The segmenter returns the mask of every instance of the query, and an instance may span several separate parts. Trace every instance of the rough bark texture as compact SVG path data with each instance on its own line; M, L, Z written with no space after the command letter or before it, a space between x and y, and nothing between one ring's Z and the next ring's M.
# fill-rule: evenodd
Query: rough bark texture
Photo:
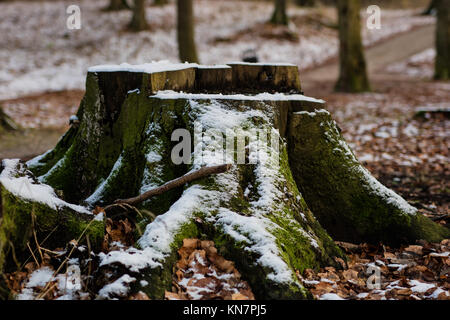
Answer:
M274 11L270 20L271 23L276 24L284 25L288 25L287 6L287 1L285 0L275 0L274 6L275 5Z
M177 34L179 50L179 57L181 62L185 62L198 63L199 59L198 58L197 51L195 43L195 26L195 19L193 11L193 0L177 0Z
M358 161L343 138L338 127L326 110L314 112L302 112L296 113L292 116L289 127L289 153L293 175L306 201L320 222L335 240L341 240L355 243L364 242L377 243L381 242L394 245L413 242L418 239L425 239L432 242L438 242L450 235L449 230L433 222L419 213L403 199L377 181Z
M339 53L340 65L340 73L338 81L335 87L337 91L348 92L359 92L370 91L370 87L367 75L364 53L361 36L360 7L360 0L338 0L337 5L339 20L339 29L340 49Z
M149 27L146 19L145 0L134 0L134 3L132 19L130 23L129 24L129 28L130 30L138 32L138 31L147 30Z
M271 92L275 90L280 90L283 92L290 92L297 93L301 92L301 85L297 66L293 65L275 65L235 63L236 64L229 64L232 68L232 74L233 87L238 88L245 88L252 89L259 92L264 91Z
M437 10L437 20L436 43L436 51L437 53L435 67L435 78L439 80L450 80L450 0L439 0L435 3Z

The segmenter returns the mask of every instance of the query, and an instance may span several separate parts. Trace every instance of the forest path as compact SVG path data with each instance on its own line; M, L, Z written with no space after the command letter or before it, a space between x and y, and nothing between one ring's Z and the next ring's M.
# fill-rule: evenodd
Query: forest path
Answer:
M366 48L365 53L368 69L369 76L371 79L381 80L385 77L391 79L393 76L386 75L379 71L391 63L402 61L415 54L435 46L435 25L427 25L427 26L416 28L411 31L400 34L393 37L373 46ZM302 86L306 94L311 89L316 87L318 82L324 82L337 81L339 74L339 61L336 58L328 63L305 72L301 76Z

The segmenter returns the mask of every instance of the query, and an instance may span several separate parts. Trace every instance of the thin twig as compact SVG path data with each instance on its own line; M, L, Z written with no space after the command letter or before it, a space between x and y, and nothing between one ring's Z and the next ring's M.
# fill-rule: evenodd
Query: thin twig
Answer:
M45 261L44 260L43 256L39 243L37 239L36 230L35 225L36 227L36 225L35 206L33 204L33 208L31 213L32 217L32 226L33 234L37 249L39 253L41 258L41 262Z
M183 176L170 181L157 188L150 190L138 196L132 198L126 199L120 199L115 201L114 204L116 205L123 204L135 205L140 203L150 198L164 193L170 190L181 186L192 181L209 176L209 175L223 173L227 171L231 168L231 164L223 164L225 165L211 166L204 167L196 171L183 175ZM105 211L115 205L109 205L111 206L104 207Z
M40 267L40 265L30 246L29 243L30 242L27 242L27 246L31 253L33 258L34 258L35 262L39 269Z

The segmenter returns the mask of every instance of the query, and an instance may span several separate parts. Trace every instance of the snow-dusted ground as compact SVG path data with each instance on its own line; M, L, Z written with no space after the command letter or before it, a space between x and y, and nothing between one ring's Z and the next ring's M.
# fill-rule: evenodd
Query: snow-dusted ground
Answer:
M391 64L392 65L387 66L386 70L388 73L406 75L411 77L422 78L432 78L434 74L434 63L436 55L436 51L433 47L426 50L415 55L411 57L407 60Z
M55 1L24 2L18 1L0 4L0 64L0 99L9 99L40 92L84 88L85 76L88 67L97 64L116 64L124 62L136 64L165 59L178 61L175 25L175 8L173 4L161 7L147 7L147 17L152 30L135 34L123 30L132 15L129 11L107 13L99 11L107 5L107 0L96 1L82 0L77 2L81 7L82 30L68 30L66 26L66 9L73 1ZM306 19L312 12L292 6L288 9L293 22L288 29L271 28L264 25L270 16L273 6L271 2L248 2L228 0L197 0L195 4L195 13L197 18L196 37L200 59L203 64L210 64L241 60L243 52L248 49L255 49L261 61L294 63L304 70L337 55L338 45L336 31L322 27ZM364 41L367 45L396 33L405 31L419 25L433 23L435 18L416 16L417 11L407 10L382 10L382 30L369 30L364 27ZM318 13L333 17L333 9L317 9ZM283 36L286 32L298 35L298 40Z

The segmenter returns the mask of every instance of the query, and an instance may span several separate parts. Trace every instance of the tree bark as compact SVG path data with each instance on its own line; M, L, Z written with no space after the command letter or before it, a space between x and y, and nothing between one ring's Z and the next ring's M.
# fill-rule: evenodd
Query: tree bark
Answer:
M145 0L134 0L133 14L132 19L129 24L129 29L136 32L146 30L150 27L149 26L146 19Z
M435 4L437 9L437 19L436 42L436 50L435 73L435 79L440 80L450 80L450 0L437 0Z
M431 0L429 5L424 11L422 14L423 15L431 15L431 14L436 8L436 6L437 0Z
M339 32L340 48L339 52L340 68L340 74L335 89L342 92L353 92L351 93L370 91L370 87L367 75L366 64L361 36L360 7L360 0L338 0L337 5L339 20Z
M274 11L270 20L271 23L274 24L284 25L288 25L287 6L287 1L285 0L275 0L274 6Z
M180 61L182 62L199 63L195 41L195 19L193 11L193 0L177 0L177 34L179 54Z
M110 0L110 2L108 6L103 10L108 11L117 11L121 10L130 9L130 8L125 0Z

